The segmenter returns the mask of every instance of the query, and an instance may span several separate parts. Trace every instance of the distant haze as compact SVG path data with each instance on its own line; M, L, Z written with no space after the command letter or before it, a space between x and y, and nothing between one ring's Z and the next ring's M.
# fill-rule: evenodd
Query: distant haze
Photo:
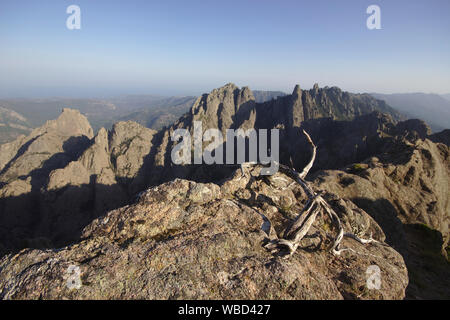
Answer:
M439 95L434 94L416 93L411 93L409 94L372 94L375 98L384 100L392 107L410 118L417 118L425 121L431 127L434 132L440 131L444 129L450 129L450 100Z

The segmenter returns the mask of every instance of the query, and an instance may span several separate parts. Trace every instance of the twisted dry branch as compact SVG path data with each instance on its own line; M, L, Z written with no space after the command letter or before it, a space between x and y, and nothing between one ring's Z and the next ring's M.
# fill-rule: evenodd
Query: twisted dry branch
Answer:
M265 247L273 252L287 249L288 253L287 257L291 256L297 249L301 241L308 232L315 221L319 213L326 212L335 225L338 231L337 235L334 239L331 251L333 254L338 255L345 251L355 251L349 248L343 249L339 248L344 237L349 237L363 244L372 243L380 243L376 240L372 239L362 239L352 233L344 232L344 228L338 215L327 202L320 193L316 193L309 184L304 179L312 167L315 161L317 148L307 132L304 129L303 131L312 149L311 158L300 174L294 169L282 164L277 163L280 169L293 178L296 182L302 186L308 197L307 203L297 217L287 229L281 239L277 238L266 244ZM241 165L242 175L245 175L245 169L257 163L245 163Z

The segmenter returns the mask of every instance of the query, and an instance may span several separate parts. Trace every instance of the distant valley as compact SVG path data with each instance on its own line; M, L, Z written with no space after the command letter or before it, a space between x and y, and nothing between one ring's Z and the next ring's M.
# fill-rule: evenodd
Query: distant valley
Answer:
M392 107L405 115L409 118L416 118L424 121L429 124L433 132L437 132L446 129L450 128L450 94L445 95L418 93L392 94L381 94L375 93L371 95L375 97L375 98L383 100Z
M0 144L13 140L22 134L28 134L31 130L42 125L47 121L58 117L63 108L76 108L88 118L95 132L102 127L110 129L115 122L131 120L157 130L172 123L188 110L195 101L196 97L170 97L151 95L132 95L106 99L82 99L60 98L30 99L6 99L0 100Z
M12 110L5 108L0 104L0 144L13 140L22 134L26 135L30 133L32 129L30 124L28 120L22 115Z

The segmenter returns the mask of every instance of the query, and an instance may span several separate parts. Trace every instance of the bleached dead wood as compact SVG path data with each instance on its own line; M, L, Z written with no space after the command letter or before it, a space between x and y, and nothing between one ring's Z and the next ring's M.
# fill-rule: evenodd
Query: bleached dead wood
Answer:
M312 155L310 160L308 164L304 167L303 171L299 174L299 178L302 179L304 179L312 167L314 163L316 156L316 151L317 149L309 134L304 130L303 131L303 132L312 148Z
M315 161L317 148L313 142L309 134L304 130L302 130L311 147L311 158L300 174L294 169L282 164L278 164L280 169L293 178L296 182L300 184L308 196L308 201L297 217L287 229L281 239L277 238L268 243L265 247L272 251L287 249L288 253L287 257L293 254L297 249L301 241L308 232L315 221L319 213L324 212L329 216L338 231L331 248L331 252L336 255L340 255L344 251L350 250L354 252L352 249L340 249L340 245L344 237L350 237L363 244L372 243L379 243L371 237L368 239L362 239L352 233L345 232L340 218L319 192L315 192L305 179ZM241 165L242 174L244 175L244 169L256 164L254 163L246 163Z

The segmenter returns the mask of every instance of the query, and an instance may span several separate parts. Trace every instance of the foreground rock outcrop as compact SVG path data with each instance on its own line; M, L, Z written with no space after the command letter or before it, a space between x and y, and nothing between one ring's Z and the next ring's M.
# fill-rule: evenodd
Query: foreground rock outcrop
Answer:
M387 242L402 254L407 264L411 282L408 288L408 298L423 299L450 298L450 264L448 260L450 215L450 147L441 143L434 143L427 139L418 139L413 142L407 141L397 141L376 157L371 157L360 163L352 164L341 170L329 170L317 172L314 178L315 186L350 200L370 214L380 225L387 236Z
M345 240L342 245L354 249L335 257L328 250L333 229L325 218L318 219L302 243L302 249L286 260L269 253L262 245L276 233L281 233L307 199L301 188L288 176L279 173L268 179L256 176L260 169L254 169L249 177L242 177L238 170L233 178L220 185L197 183L180 179L146 190L135 203L110 212L84 228L81 242L56 250L36 250L26 249L17 254L5 256L0 262L0 298L5 299L93 299L340 299L344 298L363 299L403 299L408 280L406 267L400 254L384 243L385 236L381 228L369 215L349 201L327 193L328 200L341 217L346 229L361 235L371 235L383 243L363 245L353 240ZM380 290L368 290L366 268L376 264L381 270L382 281ZM77 289L70 289L70 282L74 275L69 272L78 267L81 286Z

